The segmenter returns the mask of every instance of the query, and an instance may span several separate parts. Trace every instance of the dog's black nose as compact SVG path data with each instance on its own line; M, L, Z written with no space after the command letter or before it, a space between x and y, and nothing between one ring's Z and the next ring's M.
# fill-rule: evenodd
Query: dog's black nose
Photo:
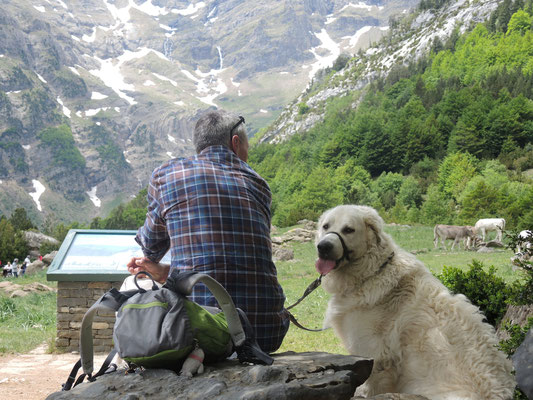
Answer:
M319 255L327 255L333 248L333 244L330 242L322 241L318 243L317 248Z

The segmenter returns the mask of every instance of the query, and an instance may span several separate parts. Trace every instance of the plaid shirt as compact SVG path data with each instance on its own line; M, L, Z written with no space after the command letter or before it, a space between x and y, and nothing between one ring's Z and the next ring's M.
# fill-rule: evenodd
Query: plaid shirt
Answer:
M172 159L153 171L148 190L148 211L144 226L139 229L136 239L146 256L157 262L163 257L169 248L171 252L171 268L196 271L210 275L223 285L232 297L236 306L244 310L254 328L259 345L264 351L271 352L278 349L288 329L289 321L283 306L285 299L283 291L278 282L276 269L272 259L270 232L270 215L271 193L266 181L225 146L211 146L197 155L183 159ZM196 285L191 296L192 300L202 305L215 306L216 300L204 285Z

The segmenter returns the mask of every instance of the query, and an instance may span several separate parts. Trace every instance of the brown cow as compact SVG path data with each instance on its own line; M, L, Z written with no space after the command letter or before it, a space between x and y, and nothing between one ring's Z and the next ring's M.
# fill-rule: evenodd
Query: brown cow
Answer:
M434 228L434 245L437 249L439 238L440 238L443 247L446 249L445 240L450 239L454 240L451 249L453 250L455 246L459 241L459 240L463 240L463 245L465 249L470 248L471 241L474 240L475 236L474 230L468 226L463 226L443 225L437 224Z

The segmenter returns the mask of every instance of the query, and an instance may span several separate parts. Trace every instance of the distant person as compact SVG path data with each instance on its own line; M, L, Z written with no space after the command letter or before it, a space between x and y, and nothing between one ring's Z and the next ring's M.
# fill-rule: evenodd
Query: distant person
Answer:
M11 265L12 273L14 277L18 277L18 260L19 259L15 258L12 263Z
M182 270L192 270L210 275L221 283L231 295L236 305L246 313L254 329L258 343L265 352L273 352L279 348L289 326L288 314L283 307L285 296L277 278L277 271L272 259L272 251L270 234L271 214L271 192L267 182L247 164L248 146L244 118L221 110L204 113L196 123L193 139L197 154L187 158L169 160L153 172L148 189L148 211L144 226L139 229L135 240L142 246L145 257L132 258L128 264L128 270L132 273L147 269L160 282L166 281L170 267ZM202 305L215 306L217 301L203 285L196 285L191 296L192 300ZM157 264L170 248L171 266Z
M31 263L29 254L27 255L22 264L21 271L22 276L24 276L28 265Z
M12 269L11 264L9 261L5 266L4 268L5 276L6 277L12 276Z

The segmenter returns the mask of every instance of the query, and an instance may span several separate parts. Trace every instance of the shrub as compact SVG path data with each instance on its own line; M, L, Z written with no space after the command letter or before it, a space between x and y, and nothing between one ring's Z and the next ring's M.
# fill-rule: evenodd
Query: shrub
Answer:
M483 268L483 264L477 260L473 260L469 270L465 272L460 269L451 267L444 266L442 273L437 276L445 286L447 286L452 292L464 294L474 305L478 306L485 316L487 320L491 325L495 326L499 323L506 311L506 300L512 296L512 289L508 287L503 279L495 275L495 267L491 266L486 272Z
M301 115L303 115L309 112L310 108L307 104L302 102L298 104L298 113Z
M40 245L39 251L41 255L46 255L50 253L59 249L59 245L48 241L44 242Z

